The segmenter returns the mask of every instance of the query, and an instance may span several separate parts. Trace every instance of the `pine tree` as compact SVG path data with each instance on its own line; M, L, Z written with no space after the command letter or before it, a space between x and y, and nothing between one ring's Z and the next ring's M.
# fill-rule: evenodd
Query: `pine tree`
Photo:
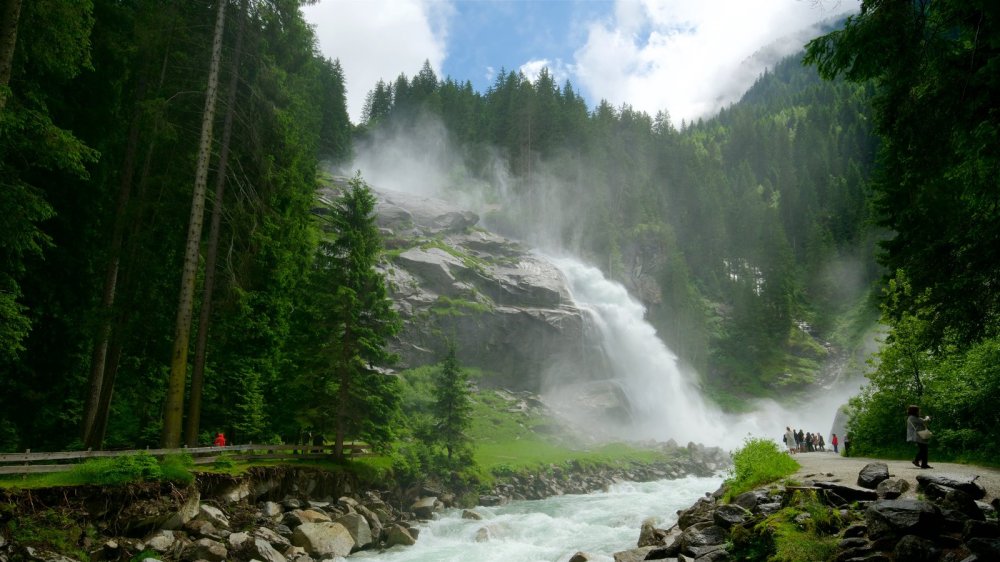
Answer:
M437 440L446 450L448 465L453 466L454 455L468 448L470 440L465 432L471 425L472 406L470 401L467 376L461 368L457 360L455 346L451 343L446 357L441 364L440 371L436 377L434 390L435 398L432 411L435 418L436 434Z
M359 174L354 177L333 207L329 220L333 239L321 244L308 289L308 308L300 325L307 332L301 356L307 360L298 384L305 400L305 421L319 431L331 430L335 432L334 451L336 456L343 457L344 443L347 438L360 438L377 448L387 446L393 437L399 410L399 391L396 379L382 373L378 368L396 359L387 349L387 342L399 329L398 317L387 294L383 276L376 268L383 247L374 216L376 198Z

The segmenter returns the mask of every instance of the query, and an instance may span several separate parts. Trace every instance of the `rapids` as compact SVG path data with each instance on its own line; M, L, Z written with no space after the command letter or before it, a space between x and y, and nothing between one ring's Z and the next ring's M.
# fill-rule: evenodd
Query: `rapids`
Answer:
M676 511L688 507L706 492L718 489L722 477L687 477L675 480L664 480L642 483L625 482L614 485L605 492L580 495L563 495L535 501L517 501L503 506L474 508L485 518L481 520L462 519L460 510L449 510L423 525L416 545L408 547L397 547L381 552L366 552L352 555L350 559L390 562L539 562L566 562L579 550L595 555L594 560L611 561L614 552L635 548L642 521L649 517L657 517L657 527L666 528L676 522ZM489 538L477 540L477 536L487 533Z

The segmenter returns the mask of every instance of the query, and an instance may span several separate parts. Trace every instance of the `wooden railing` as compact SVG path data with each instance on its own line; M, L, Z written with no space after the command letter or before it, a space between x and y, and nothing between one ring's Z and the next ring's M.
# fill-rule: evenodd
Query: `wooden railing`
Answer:
M325 460L334 458L334 446L245 444L241 445L164 449L121 450L113 451L98 450L31 453L30 449L23 453L0 454L0 474L20 474L57 472L70 470L80 462L94 458L118 457L141 453L147 453L157 457L175 454L190 454L196 464L210 464L222 459L240 461L295 459L296 460ZM371 454L367 445L363 443L348 443L344 445L344 456L353 457L366 456Z

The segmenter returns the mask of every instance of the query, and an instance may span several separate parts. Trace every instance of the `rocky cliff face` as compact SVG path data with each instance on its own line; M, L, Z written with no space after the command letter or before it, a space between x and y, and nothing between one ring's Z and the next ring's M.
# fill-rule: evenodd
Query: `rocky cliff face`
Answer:
M405 324L402 332L393 343L393 351L400 355L399 369L439 362L445 355L448 339L455 343L460 362L465 366L482 368L496 378L493 382L528 390L539 390L545 372L552 368L575 369L586 377L591 365L600 364L600 355L587 336L586 315L574 305L564 278L554 265L515 242L480 227L477 214L441 200L402 193L376 190L379 199L378 220L389 259L383 267L390 294ZM321 193L321 198L333 199L346 180L339 179Z

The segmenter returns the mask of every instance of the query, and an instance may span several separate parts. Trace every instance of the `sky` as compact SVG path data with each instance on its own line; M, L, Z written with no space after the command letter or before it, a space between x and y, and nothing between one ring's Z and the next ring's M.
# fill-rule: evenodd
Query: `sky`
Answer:
M486 92L501 69L524 72L530 79L547 67L561 85L568 79L593 109L603 98L616 107L626 104L652 115L666 110L675 125L710 116L737 100L763 71L781 57L796 53L806 41L820 33L817 25L858 10L860 0L323 0L303 8L307 22L314 26L322 55L341 62L346 81L349 113L353 122L360 122L365 96L380 79L390 82L402 73L412 78L427 60L440 79L450 77L461 82L469 80L477 91Z

